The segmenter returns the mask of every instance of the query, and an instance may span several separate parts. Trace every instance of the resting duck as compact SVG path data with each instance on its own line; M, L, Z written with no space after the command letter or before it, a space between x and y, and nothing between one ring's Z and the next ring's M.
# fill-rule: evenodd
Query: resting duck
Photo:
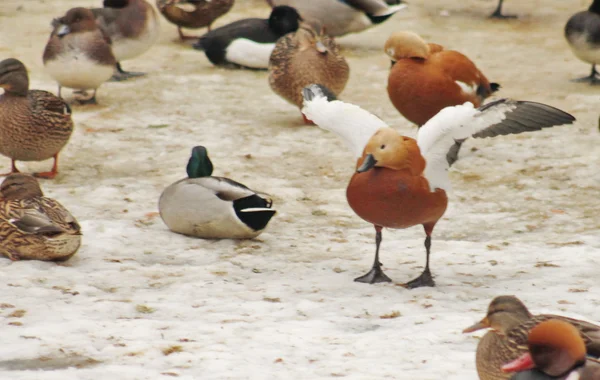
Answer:
M401 135L378 118L357 106L339 101L329 101L318 85L311 85L303 91L305 102L302 112L319 127L336 133L346 141L357 159L356 170L347 188L347 200L354 212L364 220L374 225L376 233L376 252L371 271L354 281L372 283L392 281L382 272L379 253L383 227L402 229L417 225L423 225L425 232L426 264L422 275L404 285L409 288L435 285L429 267L431 235L436 224L445 212L448 203L446 191L450 186L448 174L449 165L446 156L457 140L469 137L490 137L539 130L543 128L570 123L575 120L571 115L550 106L532 102L503 99L476 109L471 103L445 108L420 129L416 140Z
M400 0L286 0L267 0L270 6L276 6L286 5L296 8L304 19L310 19L319 20L324 26L328 34L332 36L340 36L351 33L359 32L385 21L400 10L407 6Z
M168 21L176 25L181 40L196 38L198 37L187 36L183 34L182 28L196 29L206 27L210 32L212 23L218 18L227 13L234 6L234 0L157 0L156 4L159 10L165 17ZM193 10L188 11L181 6L186 5L192 6Z
M276 211L271 208L272 201L261 197L255 192L243 185L227 178L211 176L213 169L213 165L204 146L195 146L187 166L188 177L173 183L164 190L159 199L159 209L161 217L166 225L173 231L181 234L204 238L220 238L247 239L256 237L263 231Z
M274 92L289 102L301 109L303 100L302 92L303 88L313 83L320 84L331 90L335 97L343 91L349 78L349 67L345 59L341 54L339 46L332 38L326 35L321 25L317 22L303 23L296 33L290 33L278 40L269 61L269 83Z
M535 315L531 314L527 308L516 296L498 296L489 304L487 315L479 322L467 328L463 332L468 333L483 329L490 329L479 342L476 355L476 366L480 380L488 380L507 379L511 376L501 371L502 365L517 358L527 351L526 346L527 334L534 327L544 321L552 319L559 319L569 322L577 328L585 339L589 354L600 355L600 326L588 322L560 316L547 314Z
M515 380L549 380L553 379L576 380L600 380L600 361L586 357L586 346L579 330L571 324L562 320L552 319L541 323L529 332L527 340L528 351L518 358L502 367L503 372L519 372L510 379Z
M589 82L592 84L600 84L600 74L596 69L596 65L600 63L600 0L594 0L592 4L587 11L578 12L569 19L565 27L565 35L570 47L577 58L592 65L591 75L574 80L578 82Z
M27 71L23 63L16 59L11 58L0 61L0 87L4 89L4 93L0 97L0 154L9 157L11 161L11 172L2 175L19 172L14 161L41 161L54 157L54 163L51 172L35 173L36 176L50 179L55 177L58 172L58 154L67 143L73 131L73 124L70 107L60 98L46 91L38 90L29 90L29 83Z
M13 261L23 260L65 261L74 255L80 247L81 241L80 226L72 215L58 202L50 198L44 197L41 189L36 179L30 175L17 173L7 176L0 186L0 239L2 243L0 247L0 253Z
M428 44L418 35L412 32L404 31L393 33L386 42L384 49L392 61L392 67L389 74L387 90L391 101L396 108L405 118L419 126L424 124L444 108L470 102L476 107L481 106L484 100L499 88L498 84L489 82L471 60L459 52L451 50L446 50L439 44Z
M297 11L293 8L285 6L274 7L268 19L253 18L240 20L219 28L215 29L201 37L193 48L204 51L207 57L214 65L234 68L267 69L269 64L269 58L278 39L286 34L297 30L301 19Z
M72 8L64 16L53 21L54 29L48 41L43 54L43 62L47 71L58 83L58 96L61 96L62 87L67 87L83 91L93 89L93 97L78 101L83 104L97 104L96 97L97 88L112 77L116 61L111 48L111 42L107 35L96 25L94 15L88 8Z
M144 0L103 0L103 8L95 8L91 10L96 18L98 25L105 30L112 41L112 49L117 61L114 80L124 80L132 77L144 75L144 73L124 71L121 66L122 61L134 58L139 56L151 48L158 39L160 31L160 24L158 15L152 6Z

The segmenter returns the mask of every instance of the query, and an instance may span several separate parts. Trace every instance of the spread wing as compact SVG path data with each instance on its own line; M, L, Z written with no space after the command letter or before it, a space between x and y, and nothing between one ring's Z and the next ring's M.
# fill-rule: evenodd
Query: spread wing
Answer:
M303 89L304 105L302 112L308 119L312 121L321 128L335 133L343 139L356 157L361 157L365 146L369 140L378 129L387 127L387 124L377 117L355 105L336 100L328 89L320 85L313 84Z
M551 106L534 102L502 99L485 105L477 109L469 102L462 105L446 108L441 111L419 129L417 140L420 150L426 161L425 175L429 182L432 192L435 188L450 189L448 173L450 154L457 141L463 140L469 137L481 138L535 131L554 126L573 123L575 119L572 115Z

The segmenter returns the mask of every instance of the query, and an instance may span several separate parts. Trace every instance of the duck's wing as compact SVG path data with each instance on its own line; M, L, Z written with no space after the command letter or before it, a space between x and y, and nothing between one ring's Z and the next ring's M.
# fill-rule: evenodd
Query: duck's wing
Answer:
M456 143L469 137L481 138L535 131L554 126L573 123L575 119L572 115L551 106L535 102L501 99L485 105L477 109L469 102L462 105L444 108L419 129L417 140L420 150L426 161L425 176L428 180L432 191L436 188L449 189L450 185L447 173L449 166L449 153Z
M14 209L10 212L11 216L7 221L14 226L23 232L29 234L33 234L51 236L67 232L66 230L53 221L47 214L36 208L26 208L18 211Z
M201 186L208 190L213 192L216 196L225 201L233 201L257 194L246 186L230 179L221 177L201 177L197 178L185 179L184 181L189 184L193 184Z
M358 10L377 17L381 16L385 16L393 14L402 9L406 7L406 4L401 4L400 2L394 5L391 5L387 2L383 0L340 0L343 2Z
M308 119L312 121L321 128L335 133L343 139L356 157L361 157L365 146L369 140L378 129L387 127L387 124L377 117L355 105L336 100L331 100L332 92L320 85L313 84L303 89L304 105L302 112Z

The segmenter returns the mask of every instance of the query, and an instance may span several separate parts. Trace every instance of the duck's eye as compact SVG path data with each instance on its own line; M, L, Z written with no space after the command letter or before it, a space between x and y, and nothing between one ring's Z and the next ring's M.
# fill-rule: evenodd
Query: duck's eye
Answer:
M384 144L380 146L380 150L381 148L382 150L385 149L386 145Z

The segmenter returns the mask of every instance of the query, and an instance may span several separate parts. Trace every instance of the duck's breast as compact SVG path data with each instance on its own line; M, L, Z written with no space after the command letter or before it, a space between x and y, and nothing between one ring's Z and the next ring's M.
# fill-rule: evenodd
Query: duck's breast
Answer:
M447 195L441 188L432 193L425 178L421 176L414 176L407 170L395 170L384 168L374 168L362 173L355 173L351 179L347 189L347 199L354 212L363 219L373 224L390 228L407 228L418 224L435 223L444 214L447 204Z
M145 16L136 17L132 20L125 20L124 23L131 23L131 25L125 28L119 28L116 30L126 30L126 33L119 33L111 34L112 44L112 49L117 61L120 61L134 58L146 52L158 39L160 32L160 21L156 12L152 6L148 5L145 11ZM121 20L116 21L121 23Z
M573 52L580 60L594 64L600 64L600 15L587 11L583 12L579 12L570 18L565 27L565 35Z

